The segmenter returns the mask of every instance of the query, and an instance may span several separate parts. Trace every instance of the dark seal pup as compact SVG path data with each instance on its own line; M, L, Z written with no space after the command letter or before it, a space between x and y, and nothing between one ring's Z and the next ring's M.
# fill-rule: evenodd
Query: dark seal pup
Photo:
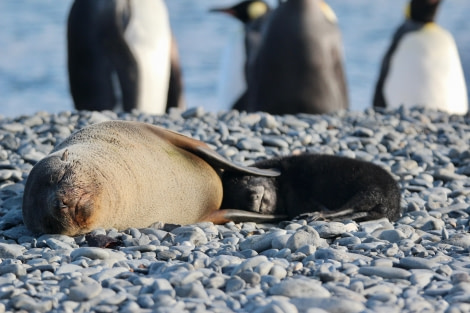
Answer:
M245 216L244 220L256 220L260 213L246 212L238 212L234 210L219 211L223 196L222 183L220 177L221 171L243 171L252 175L279 175L276 171L239 166L226 160L202 142L146 123L123 121L111 121L92 125L84 128L73 134L53 150L49 155L34 166L26 182L23 201L23 217L25 225L35 233L57 233L69 235L83 234L97 228L116 228L121 230L131 227L146 227L158 221L176 224L189 224L201 221L217 221L232 220L231 215ZM275 218L267 215L262 217L269 220Z
M258 168L272 168L280 171L280 176L274 177L261 177L233 172L223 174L224 197L221 209L232 208L243 209L263 214L285 215L290 219L306 213L314 213L319 218L330 220L338 220L353 219L357 221L370 220L385 217L392 221L396 220L400 214L400 193L397 183L387 171L375 164L343 157L327 155L305 154L273 159L258 162L253 165Z

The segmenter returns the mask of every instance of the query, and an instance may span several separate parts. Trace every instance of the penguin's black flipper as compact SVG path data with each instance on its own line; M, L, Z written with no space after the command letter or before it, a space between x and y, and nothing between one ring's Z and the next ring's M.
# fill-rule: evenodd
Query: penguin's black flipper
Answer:
M176 40L172 35L171 51L170 56L170 73L168 94L166 111L168 112L169 108L177 108L184 109L185 105L183 97L183 84L181 66L180 67L178 48Z
M81 1L75 1L71 7L67 22L67 61L70 91L76 110L113 110L116 101L113 87L112 78L113 66L107 56L106 50L102 47L107 44L101 37L107 30L107 26L103 20L106 19L106 10L99 11L95 10L95 1L85 0Z

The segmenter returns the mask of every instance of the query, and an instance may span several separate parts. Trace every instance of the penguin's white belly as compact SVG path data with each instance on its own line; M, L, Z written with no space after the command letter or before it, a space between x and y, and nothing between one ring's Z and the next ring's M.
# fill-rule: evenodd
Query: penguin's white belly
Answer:
M170 68L171 28L170 27L168 13L165 4L162 0L134 0L129 2L131 3L131 18L128 26L125 31L124 36L127 43L137 61L138 67L138 97L136 109L151 114L164 114L166 108L169 84Z
M396 108L402 105L408 107L421 106L443 111L453 114L465 114L468 109L468 103L466 86L459 56L454 40L448 32L436 25L425 26L422 30L408 33L403 36L391 58L388 75L384 83L384 96L388 107Z
M241 29L234 32L233 36L229 36L227 43L222 56L218 84L217 97L218 101L217 105L217 109L223 111L230 110L234 104L244 92L246 89L246 85L244 69L246 57L244 42L244 34Z

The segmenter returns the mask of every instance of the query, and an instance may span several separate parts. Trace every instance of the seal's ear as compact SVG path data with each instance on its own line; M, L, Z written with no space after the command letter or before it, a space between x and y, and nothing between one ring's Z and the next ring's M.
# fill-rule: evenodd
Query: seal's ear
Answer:
M265 223L276 222L288 219L288 215L278 215L264 214L242 210L232 209L224 209L220 210L216 210L211 212L200 220L205 221L209 221L215 224L223 224L232 221L236 223L245 222Z
M280 175L280 171L273 169L261 169L254 167L249 167L236 164L226 159L216 152L203 142L166 129L148 124L149 127L152 132L176 146L198 156L215 168L222 169L226 171L232 171L239 172L261 176L265 176L272 177Z

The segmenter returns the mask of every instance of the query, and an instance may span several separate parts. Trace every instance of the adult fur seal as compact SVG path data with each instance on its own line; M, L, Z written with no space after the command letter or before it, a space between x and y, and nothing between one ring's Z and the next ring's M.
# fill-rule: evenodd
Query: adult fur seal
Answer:
M232 214L256 218L259 214L246 215L250 212L218 211L222 200L222 184L219 176L221 171L242 171L251 175L278 175L277 171L259 169L240 166L229 162L212 150L204 143L150 124L125 121L110 121L89 126L76 132L55 148L49 155L34 166L26 182L23 201L23 216L26 227L37 233L55 233L74 235L85 233L97 228L110 228L125 229L131 227L145 227L157 221L179 224L188 224L204 220L211 221L230 220Z
M269 168L278 169L281 174L276 177L262 177L233 172L223 174L224 197L221 208L241 208L263 214L286 215L291 218L307 213L315 213L316 217L328 220L336 220L353 219L357 221L369 220L386 217L392 221L396 220L400 214L400 192L396 182L388 172L375 164L348 158L328 155L305 154L273 159L258 162L253 165L258 168Z

